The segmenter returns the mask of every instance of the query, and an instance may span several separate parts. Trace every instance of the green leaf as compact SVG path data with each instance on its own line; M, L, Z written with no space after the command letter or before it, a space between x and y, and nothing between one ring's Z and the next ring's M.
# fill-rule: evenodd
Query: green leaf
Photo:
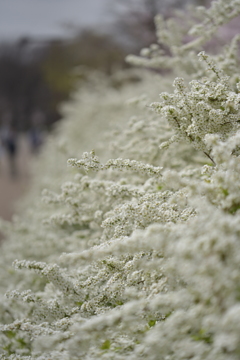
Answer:
M156 320L152 320L154 319L150 320L149 320L148 324L151 328L152 327L156 324Z
M107 340L101 345L101 349L104 350L108 350L110 348L111 344L110 340Z
M195 341L203 341L208 344L211 344L213 342L212 335L209 333L204 329L200 329L198 333L192 336L192 339Z

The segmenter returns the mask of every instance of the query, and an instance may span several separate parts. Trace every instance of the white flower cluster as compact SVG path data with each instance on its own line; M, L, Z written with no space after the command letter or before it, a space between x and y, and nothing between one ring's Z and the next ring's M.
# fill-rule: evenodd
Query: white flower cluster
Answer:
M192 10L190 8L186 16L186 9L179 11L174 14L174 18L164 19L162 15L157 15L155 19L157 44L152 44L149 48L145 48L140 52L140 56L132 55L127 56L127 62L136 66L152 68L157 70L172 69L177 76L182 75L186 76L190 74L196 78L200 78L206 74L203 67L196 60L196 55L200 50L204 50L204 45L212 40L222 26L240 14L240 0L226 0L212 0L210 8L206 8L202 6ZM239 36L238 33L220 54L214 55L219 66L225 70L228 75L237 76L239 65L239 61L238 46ZM200 22L196 23L193 19L197 16Z
M160 146L165 147L174 141L178 141L183 138L189 142L197 149L201 150L214 162L210 154L211 151L205 143L205 136L211 134L218 134L224 140L235 133L239 129L240 115L240 95L229 89L228 79L209 57L203 51L199 55L200 60L206 62L209 68L217 77L217 81L210 81L204 78L203 82L196 80L191 81L190 86L190 91L187 91L183 78L176 78L174 82L175 89L174 94L162 93L160 103L156 102L151 105L158 113L162 113L168 120L171 126L175 131L176 134L167 142L164 143Z
M174 80L175 91L171 93L172 75L161 75L141 71L137 85L131 82L131 70L118 76L126 83L116 90L110 81L97 74L62 107L63 121L51 136L36 166L36 175L32 190L19 206L19 214L14 217L12 223L0 222L0 228L7 238L1 246L0 263L1 278L0 311L0 360L140 360L238 360L240 352L240 246L240 128L240 84L236 57L239 34L235 37L224 53L213 57L201 52L199 56L203 64L201 68L194 47L199 47L217 28L239 12L239 0L224 1L218 0L206 11L201 10L205 17L206 35L202 26L197 42L184 45L184 32L177 34L177 22L169 19L166 30L160 17L156 19L158 39L172 46L171 66L179 63L180 56L193 63L185 77L189 87L180 76ZM143 56L158 59L161 54L160 48L156 45L142 51ZM157 94L162 91L159 103Z

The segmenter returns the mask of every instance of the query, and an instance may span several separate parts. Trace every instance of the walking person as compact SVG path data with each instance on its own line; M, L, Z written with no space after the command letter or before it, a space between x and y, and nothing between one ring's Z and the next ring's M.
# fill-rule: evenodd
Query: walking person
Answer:
M6 121L2 127L1 132L1 136L2 144L4 148L7 155L9 165L9 169L11 177L14 178L18 175L17 165L16 160L18 147L17 149L17 135L16 131L11 123L9 119Z

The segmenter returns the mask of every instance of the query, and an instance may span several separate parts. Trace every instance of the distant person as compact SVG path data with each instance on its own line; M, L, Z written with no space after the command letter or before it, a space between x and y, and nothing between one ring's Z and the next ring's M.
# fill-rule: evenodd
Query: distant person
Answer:
M0 136L0 173L2 170L2 159L4 155L4 151L3 144Z
M17 146L17 134L14 128L11 123L11 115L7 115L6 114L3 120L3 124L1 130L1 139L3 148L4 148L7 155L8 161L9 162L10 174L12 177L16 177L18 173L17 168L16 160L18 147Z
M45 121L45 117L43 113L40 111L38 110L33 113L31 123L33 124L32 125L29 131L29 135L30 145L32 153L37 154L43 142L44 135L43 134L43 126Z

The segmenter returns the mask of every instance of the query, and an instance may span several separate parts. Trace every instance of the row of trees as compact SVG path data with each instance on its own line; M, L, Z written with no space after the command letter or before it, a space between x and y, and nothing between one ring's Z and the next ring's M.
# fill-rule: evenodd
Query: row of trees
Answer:
M125 57L128 53L138 53L141 48L156 41L155 33L154 16L159 12L164 13L166 17L170 16L175 8L179 8L189 3L189 0L173 0L169 2L158 0L125 1L121 0L109 4L114 23L111 35L96 32L92 30L76 31L67 39L59 39L43 41L27 38L11 43L0 44L0 119L4 118L6 113L11 114L14 127L21 131L28 129L31 125L33 114L40 110L45 113L47 128L59 118L58 105L68 98L69 94L83 77L83 71L73 71L78 65L87 66L90 71L97 69L110 76L116 68L126 68ZM207 1L197 1L193 3L204 3Z
M59 118L58 108L58 104L65 100L73 89L76 83L81 80L81 74L71 70L78 65L86 65L91 69L98 69L106 73L111 74L113 67L122 67L124 63L125 52L124 48L105 35L99 35L91 31L86 31L76 36L70 41L63 40L62 39L44 42L39 42L29 39L23 39L15 43L9 44L2 44L0 47L0 116L3 117L6 112L12 112L13 123L18 130L25 130L29 128L33 114L38 110L44 111L48 127Z

